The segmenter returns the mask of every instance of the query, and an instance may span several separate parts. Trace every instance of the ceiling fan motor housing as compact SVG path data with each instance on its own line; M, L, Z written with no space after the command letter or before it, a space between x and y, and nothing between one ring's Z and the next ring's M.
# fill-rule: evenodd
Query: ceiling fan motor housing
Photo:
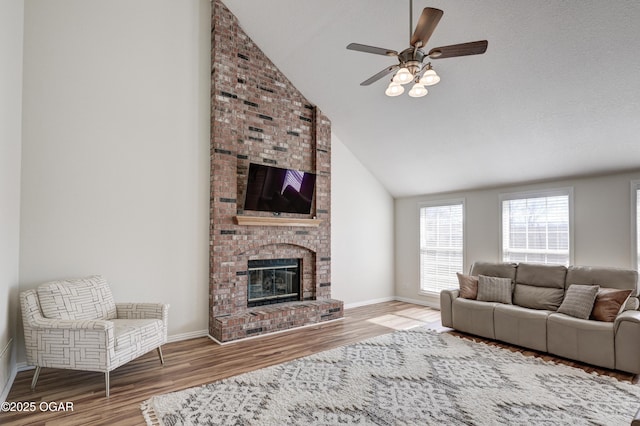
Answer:
M426 55L422 50L413 48L407 48L398 54L398 58L401 64L401 67L406 67L414 76L421 70L423 60Z

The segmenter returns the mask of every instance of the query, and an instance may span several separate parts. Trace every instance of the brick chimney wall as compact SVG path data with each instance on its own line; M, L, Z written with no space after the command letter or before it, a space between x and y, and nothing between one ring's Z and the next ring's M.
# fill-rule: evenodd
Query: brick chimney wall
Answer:
M343 303L331 298L331 216L331 124L327 117L301 94L242 30L237 19L220 0L213 0L212 6L211 155L210 194L210 245L209 302L210 308L209 333L220 343L343 317ZM274 217L268 212L243 212L243 206L249 163L256 163L311 172L317 175L314 201L310 215L281 213L282 218L320 219L318 227L259 225L261 226L237 225L234 216ZM248 259L302 258L301 301L247 308L247 273Z

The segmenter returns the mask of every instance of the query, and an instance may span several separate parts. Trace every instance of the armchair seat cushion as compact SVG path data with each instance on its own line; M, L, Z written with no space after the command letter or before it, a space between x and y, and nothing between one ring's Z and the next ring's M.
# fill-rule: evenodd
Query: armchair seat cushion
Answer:
M119 351L125 348L138 345L142 342L148 343L152 339L157 336L158 344L161 344L161 337L163 334L163 324L162 320L156 319L113 319L114 326L115 350Z
M77 320L109 320L117 318L116 305L109 287L105 279L99 275L75 279L54 281L43 284L37 288L38 297L43 316L50 319Z

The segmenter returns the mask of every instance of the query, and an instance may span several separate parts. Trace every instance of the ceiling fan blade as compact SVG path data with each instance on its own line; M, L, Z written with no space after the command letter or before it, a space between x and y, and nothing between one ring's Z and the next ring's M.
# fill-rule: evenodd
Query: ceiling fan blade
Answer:
M375 82L399 68L399 64L395 64L397 65L390 66L384 69L361 83L359 84L362 86L367 86Z
M482 54L486 51L488 44L488 40L481 40L483 41L478 41L459 44L439 47L434 48L430 50L427 56L432 59L438 59L462 56L471 55Z
M410 41L411 46L415 46L417 42L421 41L420 47L424 47L427 43L443 14L443 10L432 8L426 7L428 8L424 8Z
M394 50L377 47L371 46L355 43L350 43L347 47L347 49L357 51L368 53L383 55L388 56L398 56L398 52Z

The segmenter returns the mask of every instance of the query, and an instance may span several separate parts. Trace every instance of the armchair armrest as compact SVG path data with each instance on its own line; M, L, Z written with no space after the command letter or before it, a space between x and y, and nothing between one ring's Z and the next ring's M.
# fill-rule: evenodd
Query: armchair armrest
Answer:
M152 303L116 303L117 319L161 319L166 324L168 320L168 312L170 305L168 304Z
M38 318L33 318L29 323L30 328L39 329L77 330L81 330L104 331L113 330L114 325L111 321L103 320L72 320L50 319L42 317Z
M42 317L32 317L29 323L24 324L25 351L28 364L43 367L70 369L79 369L91 371L108 371L115 349L115 331L113 322L106 320L70 320L50 319ZM70 359L68 354L73 354Z

